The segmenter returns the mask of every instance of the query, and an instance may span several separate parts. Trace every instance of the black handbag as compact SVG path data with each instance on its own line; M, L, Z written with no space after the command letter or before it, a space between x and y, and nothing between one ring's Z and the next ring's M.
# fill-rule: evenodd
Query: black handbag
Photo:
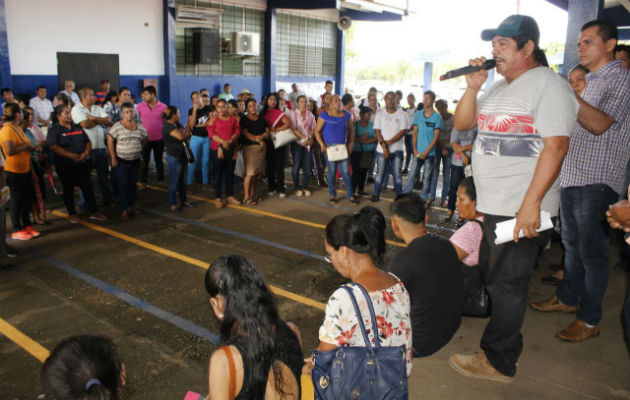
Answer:
M352 302L366 346L343 346L331 351L321 351L313 350L315 360L311 375L316 400L367 399L407 400L408 396L406 366L408 353L405 345L399 346L384 347L380 345L376 317L370 297L364 288L358 284L353 282L342 286L348 293ZM372 322L372 331L376 339L375 345L371 346L356 299L350 286L358 287L366 298Z
M195 158L193 153L187 141L182 141L182 142L184 149L184 153L188 163L193 163L195 162Z
M461 263L463 275L463 296L462 315L472 317L485 318L491 315L491 304L489 295L486 289L485 283L482 276L479 265L473 266L469 266ZM477 223L482 226L480 221L473 219L469 221Z

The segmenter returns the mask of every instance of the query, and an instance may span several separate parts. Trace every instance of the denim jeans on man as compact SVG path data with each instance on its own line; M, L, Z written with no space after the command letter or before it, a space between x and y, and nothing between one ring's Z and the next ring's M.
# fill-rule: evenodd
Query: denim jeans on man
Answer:
M550 239L552 230L542 231L539 237L532 239L522 238L517 242L510 242L499 245L494 244L496 223L512 218L485 214L483 225L483 236L480 249L479 262L480 270L490 297L492 309L490 319L486 327L481 340L481 347L491 365L501 373L508 376L514 376L516 372L516 364L523 347L521 329L525 314L527 302L529 279L536 263L539 251Z
M210 163L210 138L206 136L206 137L197 136L193 135L190 140L190 147L196 161L188 166L187 179L187 185L193 185L196 167L199 163L202 174L202 184L208 184L210 173L209 169Z
M397 195L402 194L402 182L401 167L403 159L403 151L396 151L390 154L389 158L384 157L383 153L377 152L376 155L378 172L375 178L374 189L373 195L379 198L384 180L390 173L393 175L395 191Z
M448 198L448 210L454 211L456 207L457 191L461 182L465 177L465 166L451 165L450 168L449 191Z
M187 202L187 196L186 173L188 165L187 160L175 157L173 157L167 153L166 156L169 173L169 179L168 192L169 206L176 206L176 192L179 192L180 201L182 205Z
M90 159L94 168L95 168L100 189L103 205L108 205L112 203L113 197L113 190L109 181L109 157L106 149L93 149L90 153Z
M140 164L140 160L129 161L120 159L118 161L118 166L114 170L118 184L119 207L122 212L135 205L137 186Z
M292 177L294 182L295 190L306 190L310 177L311 155L311 151L306 147L294 142L291 145L291 149L293 157ZM302 171L302 185L300 185L299 178L299 174L300 168Z
M443 182L441 196L441 200L444 201L447 197L449 193L450 177L450 171L452 156L452 149L448 149L448 154L443 156L441 149L437 148L436 153L433 170L432 169L430 188L429 199L434 200L436 197L436 193L439 175L440 175L440 164L443 164L442 174L443 178Z
M325 159L327 164L327 174L328 192L330 197L332 198L336 197L335 183L336 173L337 167L343 180L346 191L347 198L349 199L353 196L352 187L352 182L350 177L349 168L349 158L339 161L329 161L327 156L324 152Z
M561 213L562 223L561 230L562 240L565 250L564 264L565 268L565 275L558 288L557 295L562 303L572 306L578 306L577 319L591 325L598 325L602 317L602 302L609 278L609 261L608 254L610 241L605 213L610 205L617 201L619 195L606 184L594 184L584 186L561 188Z
M435 160L435 156L429 156L424 161L416 157L413 158L412 163L405 186L402 193L411 193L422 166L424 166L424 177L422 186L422 190L420 195L423 201L427 200L429 195L430 183L432 171L434 167Z

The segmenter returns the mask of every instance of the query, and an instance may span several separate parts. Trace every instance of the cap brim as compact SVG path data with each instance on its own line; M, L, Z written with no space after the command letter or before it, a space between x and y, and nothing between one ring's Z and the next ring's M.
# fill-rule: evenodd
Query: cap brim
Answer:
M486 29L481 32L481 36L482 40L487 41L491 41L497 34L497 29Z

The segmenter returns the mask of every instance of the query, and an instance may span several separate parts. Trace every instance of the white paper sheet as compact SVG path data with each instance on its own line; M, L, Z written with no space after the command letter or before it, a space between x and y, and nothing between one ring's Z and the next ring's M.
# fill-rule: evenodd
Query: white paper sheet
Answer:
M495 231L496 238L494 243L497 245L513 241L513 233L515 226L516 222L516 218L497 223ZM549 212L542 210L540 216L541 227L536 231L538 232L544 231L553 228L553 225L550 214ZM525 237L524 236L522 229L519 233L519 238Z

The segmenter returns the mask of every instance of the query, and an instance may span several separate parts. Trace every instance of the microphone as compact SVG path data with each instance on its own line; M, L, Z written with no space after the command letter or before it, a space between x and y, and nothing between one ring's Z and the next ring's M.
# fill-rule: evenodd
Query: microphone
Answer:
M449 79L476 72L482 70L488 70L493 68L497 65L495 59L489 59L484 62L484 64L480 66L471 66L463 67L458 69L452 70L439 77L440 81Z

